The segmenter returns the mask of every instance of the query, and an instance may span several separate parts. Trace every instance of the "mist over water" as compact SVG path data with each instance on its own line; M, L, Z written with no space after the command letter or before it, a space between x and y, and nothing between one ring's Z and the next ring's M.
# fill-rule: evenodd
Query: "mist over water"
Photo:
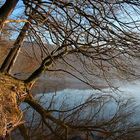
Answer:
M122 94L127 95L129 97L131 97L135 99L138 105L140 105L140 81L133 81L133 82L122 85L119 89L120 89L121 92L122 90Z
M132 98L135 103L136 103L137 109L136 109L137 111L135 117L136 115L136 119L140 120L139 116L140 114L140 81L131 81L133 82L128 82L122 83L122 81L120 85L117 90L118 91L113 91L108 88L104 89L101 91L94 90L90 89L81 90L77 89L65 89L56 93L50 93L45 95L46 97L46 99L44 98L41 99L42 101L52 97L55 94L54 98L56 102L54 106L54 108L55 108L59 109L61 104L65 101L65 104L70 107L72 107L78 105L80 103L82 103L92 95L98 96L103 95L109 94L117 97L118 96L123 100L127 99ZM109 114L112 110L112 113L115 112L116 105L113 100L113 102L109 102L109 104L104 107L106 111L107 109ZM41 97L41 94L39 94L38 97Z
M139 110L140 104L140 81L133 81L132 83L128 82L119 87L117 91L114 92L107 88L101 91L94 90L90 89L81 90L77 89L65 89L60 91L54 92L37 94L36 97L36 99L38 99L41 105L42 104L46 109L49 105L51 101L52 103L51 108L49 109L64 110L70 109L83 103L88 99L89 99L94 96L94 97L98 97L102 95L112 95L118 98L118 97L122 100L133 98L133 101L135 101L137 107L136 110L136 114L134 115L134 119L139 122L140 120L139 115L140 117L140 108ZM101 113L100 113L102 117L110 117L116 112L117 106L115 100L111 100L102 108ZM95 108L94 111L93 112L90 110L94 109L90 107L88 109L84 110L82 116L84 116L88 115L89 111L91 113L97 112ZM28 120L30 120L30 116L29 114L33 113L33 111L34 110L30 109L27 111L29 112L28 117L27 115ZM27 104L22 104L21 108L23 109L27 107ZM56 116L59 114L55 113L53 114Z

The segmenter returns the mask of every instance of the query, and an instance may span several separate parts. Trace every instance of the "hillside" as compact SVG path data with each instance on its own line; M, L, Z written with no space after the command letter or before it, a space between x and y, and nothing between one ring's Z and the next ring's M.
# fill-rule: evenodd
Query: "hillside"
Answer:
M24 79L28 77L31 73L34 70L38 67L39 67L41 60L41 54L40 49L38 45L26 42L25 42L21 50L14 66L12 70L12 74L18 78ZM45 74L40 78L35 86L34 92L36 93L41 92L45 90L47 92L59 90L62 90L66 88L75 88L82 89L89 88L89 87L81 82L75 78L74 78L68 74L60 72L46 72L46 74ZM8 53L11 48L13 44L13 41L9 41L1 40L0 43L0 66L4 60L5 57ZM68 67L64 64L60 62L58 65L53 65L53 69L54 67L56 69L61 67L62 68L68 70Z
M62 90L66 88L84 89L91 88L91 87L80 81L70 74L75 75L82 80L86 81L90 83L94 83L94 86L98 88L106 88L109 84L116 83L116 79L119 80L119 78L124 76L125 74L127 77L127 73L125 73L115 76L114 71L112 71L109 65L104 63L103 68L108 73L107 77L104 77L109 79L111 76L109 83L106 83L103 75L101 70L97 67L97 68L93 66L89 63L90 64L86 65L87 69L88 67L92 68L94 72L97 75L92 75L92 73L88 75L84 75L86 70L84 65L80 62L80 58L76 58L80 56L72 55L68 55L67 57L62 60L58 60L57 63L54 62L51 68L53 71L48 71L43 75L40 78L35 86L34 91L35 93L39 93L43 91L45 92L49 92L53 91ZM18 78L22 79L26 79L35 69L39 67L40 64L42 59L46 56L46 54L41 52L41 48L38 44L34 43L24 42L24 43L17 58L16 62L12 70L12 74ZM9 41L1 40L0 43L0 63L1 65L6 55L12 46L13 42L14 41ZM51 50L55 47L53 46L47 46L47 48L51 53ZM87 61L89 60L85 60L83 61ZM137 64L138 66L138 61Z

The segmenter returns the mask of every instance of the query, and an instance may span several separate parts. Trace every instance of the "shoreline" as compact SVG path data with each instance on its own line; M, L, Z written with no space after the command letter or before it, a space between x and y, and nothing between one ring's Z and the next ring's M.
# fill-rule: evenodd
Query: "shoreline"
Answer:
M46 80L42 79L44 80L39 80L34 86L32 90L32 91L34 94L43 93L47 93L59 91L66 89L77 89L81 90L92 89L94 89L88 85L86 85L86 84L79 81L73 79L69 80L56 79ZM108 88L108 85L103 84L99 84L95 86L98 88L103 89Z

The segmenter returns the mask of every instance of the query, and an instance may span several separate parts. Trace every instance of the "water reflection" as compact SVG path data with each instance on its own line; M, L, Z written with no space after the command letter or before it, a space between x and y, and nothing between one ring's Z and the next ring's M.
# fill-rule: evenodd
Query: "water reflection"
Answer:
M105 137L117 137L123 133L124 133L124 137L128 135L129 130L129 135L133 133L131 133L130 129L134 131L135 125L139 120L137 114L134 114L137 109L134 100L128 98L133 97L137 97L132 95L134 94L129 91L135 92L135 95L139 94L138 93L136 84L128 86L128 85L123 86L117 90L115 93L106 88L103 92L89 89L88 90L68 89L52 93L44 93L36 95L36 98L41 105L47 110L51 112L51 113L55 118L64 122L70 127L73 128L69 130L68 137L74 136L78 134L86 136L88 131L88 135L92 136L99 138L103 135ZM43 123L40 115L36 112L30 108L28 108L27 104L22 104L21 109L26 110L25 115L27 122L28 127L30 127L30 130L34 132L35 127L38 131L36 135L39 135L42 131L39 124ZM57 135L60 135L60 140L65 134L65 130L51 121L47 120L47 124L54 130ZM51 133L49 128L45 126L45 131L43 127L44 133L42 135L48 135ZM86 131L82 131L85 126L91 127L89 128L86 127ZM74 132L75 128L78 128L79 131ZM96 133L99 131L102 133ZM136 125L139 126L139 124Z

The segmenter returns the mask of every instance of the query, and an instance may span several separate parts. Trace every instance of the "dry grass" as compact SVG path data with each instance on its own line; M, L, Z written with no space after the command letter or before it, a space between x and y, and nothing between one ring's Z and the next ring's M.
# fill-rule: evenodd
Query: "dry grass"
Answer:
M5 74L0 74L0 120L1 118L0 125L0 136L3 136L10 132L17 126L22 123L22 113L19 108L18 105L20 104L17 102L21 101L19 100L19 96L21 97L24 92L25 87L23 83L21 81L14 79L11 77L4 75ZM22 95L19 95L20 94Z

